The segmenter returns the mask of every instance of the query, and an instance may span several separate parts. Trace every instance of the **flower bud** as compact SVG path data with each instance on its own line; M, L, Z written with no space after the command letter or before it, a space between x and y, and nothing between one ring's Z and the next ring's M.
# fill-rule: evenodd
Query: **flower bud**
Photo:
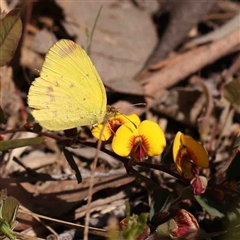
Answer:
M190 185L192 190L194 194L195 195L199 195L204 193L206 189L208 184L208 180L203 176L199 176L197 175L191 180Z
M198 238L200 231L199 225L196 219L192 214L187 211L183 209L179 209L177 212L175 219L174 217L175 222L176 220L177 228L170 233L171 238L177 240L194 240L198 239Z

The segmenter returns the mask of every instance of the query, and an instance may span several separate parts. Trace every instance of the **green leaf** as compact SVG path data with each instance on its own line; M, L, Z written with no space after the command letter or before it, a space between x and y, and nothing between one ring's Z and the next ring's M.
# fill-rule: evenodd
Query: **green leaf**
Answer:
M235 79L233 80L225 86L224 91L224 97L232 104L240 105L240 75Z
M0 236L1 238L7 236L10 240L14 240L16 239L12 232L12 230L7 222L1 219L0 220Z
M151 206L150 211L150 221L154 221L152 220L159 215L165 208L166 205L168 204L170 196L170 192L168 190L161 188L157 189L154 189L152 196Z
M143 213L139 215L140 216L134 214L128 218L127 219L127 225L123 227L123 229L121 233L122 237L123 240L134 240L138 237L143 233L147 226L147 221L148 215L145 213Z
M126 210L126 215L127 219L130 218L131 212L129 201L127 201L125 202Z
M225 212L226 212L222 203L220 203L211 191L209 188L204 194L198 195L194 195L194 197L196 200L202 207L205 210L213 217L223 218L225 216Z
M155 232L154 231L154 235L153 239L155 240L155 239L157 240L159 239L164 240L171 240L172 238L170 236L170 232L171 232L176 229L177 229L177 225L174 219L170 219L170 220L158 226Z
M63 148L63 152L65 156L65 157L73 171L75 172L76 180L77 178L78 183L81 183L82 181L82 177L78 167L74 160L73 156L72 156L71 152L70 152L65 148Z
M16 148L27 146L33 146L38 145L44 142L45 137L38 137L34 138L30 138L20 139L15 139L3 141L0 142L0 151L5 151Z
M239 181L240 179L240 149L239 146L236 150L235 148L231 158L233 160L229 160L231 161L231 163L227 169L226 172L226 179L228 182L235 181Z
M3 66L9 62L13 57L22 33L22 24L21 20L19 16L19 10L15 9L11 11L4 17L4 18L0 20L0 66Z
M16 220L16 216L18 209L19 205L20 205L18 201L13 197L7 197L7 192L6 190L2 190L0 193L0 237L3 236L7 236L10 240L14 240L16 239L12 231L16 226L18 222Z
M150 230L147 224L148 215L147 213L143 213L138 216L137 214L130 215L131 209L130 211L130 206L128 201L125 202L126 208L126 218L121 221L120 224L121 228L120 235L121 236L120 239L123 240L129 240L146 239L150 232Z
M2 218L9 224L12 229L16 226L16 220L15 222L17 212L18 210L19 204L18 200L13 197L7 197L3 202L2 214Z

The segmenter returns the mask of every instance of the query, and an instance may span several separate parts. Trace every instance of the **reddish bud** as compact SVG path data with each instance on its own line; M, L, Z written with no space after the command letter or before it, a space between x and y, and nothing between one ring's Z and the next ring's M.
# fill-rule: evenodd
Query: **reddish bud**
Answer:
M183 209L179 209L177 212L176 217L173 219L175 220L177 225L177 229L171 231L170 236L174 239L194 240L198 239L198 238L200 231L199 225L196 219L192 214L187 211Z
M208 184L208 180L203 176L199 176L197 175L191 180L190 185L192 190L194 194L195 195L199 195L204 193L206 189Z

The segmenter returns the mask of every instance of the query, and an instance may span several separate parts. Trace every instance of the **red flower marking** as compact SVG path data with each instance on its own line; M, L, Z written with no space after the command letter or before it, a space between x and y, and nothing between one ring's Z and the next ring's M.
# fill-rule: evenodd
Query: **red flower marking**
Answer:
M187 211L183 209L179 209L177 213L175 219L176 222L178 227L176 231L172 232L172 235L176 236L177 238L189 240L194 240L198 238L199 234L199 227L198 223L196 219L192 214Z
M147 158L147 152L149 149L149 144L147 138L143 135L139 135L141 136L134 136L131 140L130 142L131 146L130 148L132 148L131 154L134 158L134 159L138 161L142 161Z
M124 123L123 119L115 117L115 118L110 119L108 122L110 128L113 133L115 134L118 128Z

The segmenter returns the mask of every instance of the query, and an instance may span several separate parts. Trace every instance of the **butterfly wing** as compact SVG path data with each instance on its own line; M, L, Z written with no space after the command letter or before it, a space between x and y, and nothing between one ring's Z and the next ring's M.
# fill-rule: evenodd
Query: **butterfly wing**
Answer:
M70 40L60 40L51 48L46 56L40 75L40 77L36 78L30 88L28 96L28 105L33 109L32 113L35 119L44 127L49 130L63 130L79 126L101 123L103 121L106 111L106 94L104 86L95 68L87 54L81 47Z

